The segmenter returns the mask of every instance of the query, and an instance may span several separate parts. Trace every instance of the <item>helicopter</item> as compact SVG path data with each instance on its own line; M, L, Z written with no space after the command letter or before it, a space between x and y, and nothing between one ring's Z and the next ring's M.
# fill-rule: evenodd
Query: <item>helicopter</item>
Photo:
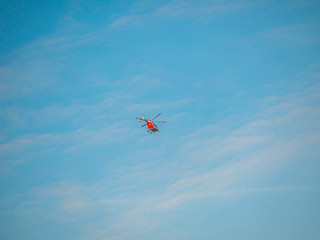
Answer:
M141 114L141 118L135 118L139 120L139 122L144 121L147 123L141 126L142 127L143 127L147 125L148 127L147 133L148 131L151 135L154 132L158 132L159 130L156 124L154 123L156 122L163 123L167 123L163 121L155 121L153 120L160 116L161 113L158 114L158 115L151 120L150 120L148 116L147 115L147 119L145 119Z

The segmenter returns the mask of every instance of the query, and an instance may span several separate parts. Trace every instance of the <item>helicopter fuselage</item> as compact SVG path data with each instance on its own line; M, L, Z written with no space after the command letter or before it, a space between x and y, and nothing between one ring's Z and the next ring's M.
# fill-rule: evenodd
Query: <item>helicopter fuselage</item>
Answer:
M147 123L149 130L152 130L150 131L154 132L158 131L158 127L156 126L157 125L152 122L153 121L148 121Z

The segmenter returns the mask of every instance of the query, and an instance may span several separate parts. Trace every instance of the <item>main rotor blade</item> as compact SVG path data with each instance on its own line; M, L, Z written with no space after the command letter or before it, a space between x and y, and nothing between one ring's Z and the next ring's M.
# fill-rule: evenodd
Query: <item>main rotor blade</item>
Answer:
M145 124L140 127L143 127L147 125L148 124Z
M153 121L156 122L162 123L166 123L168 122L162 121Z
M160 112L157 116L152 119L153 120L157 118L161 113Z

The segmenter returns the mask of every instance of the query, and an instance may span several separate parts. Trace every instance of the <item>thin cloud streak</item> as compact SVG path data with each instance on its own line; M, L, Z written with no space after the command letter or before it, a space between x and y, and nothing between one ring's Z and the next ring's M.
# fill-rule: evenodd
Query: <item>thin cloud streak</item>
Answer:
M318 30L317 26L312 23L303 23L305 24L288 25L277 27L268 28L254 34L250 36L245 37L241 39L244 43L248 44L255 46L265 46L266 44L271 45L284 47L288 48L289 47L299 47L304 46L315 45L319 41L320 37L320 33Z
M140 28L145 27L151 24L154 20L171 18L176 19L194 19L194 21L199 21L207 22L211 17L215 15L228 14L245 9L252 7L253 4L246 1L207 1L203 2L195 1L173 0L157 8L152 10L147 13L123 16L119 18L112 23L106 28L110 30L123 27L131 27Z

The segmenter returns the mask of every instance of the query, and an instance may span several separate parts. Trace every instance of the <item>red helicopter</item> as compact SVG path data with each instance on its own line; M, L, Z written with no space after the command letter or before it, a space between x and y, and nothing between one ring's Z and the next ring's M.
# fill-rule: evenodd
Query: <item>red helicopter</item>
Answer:
M157 125L156 126L155 122L163 123L167 123L163 121L154 121L154 119L155 119L159 116L160 116L161 113L158 114L158 115L151 120L150 120L148 116L146 120L142 115L141 118L135 118L139 120L139 122L144 121L147 123L141 126L142 127L143 127L147 125L149 130L146 131L149 132L151 135L154 131L155 132L159 131Z

